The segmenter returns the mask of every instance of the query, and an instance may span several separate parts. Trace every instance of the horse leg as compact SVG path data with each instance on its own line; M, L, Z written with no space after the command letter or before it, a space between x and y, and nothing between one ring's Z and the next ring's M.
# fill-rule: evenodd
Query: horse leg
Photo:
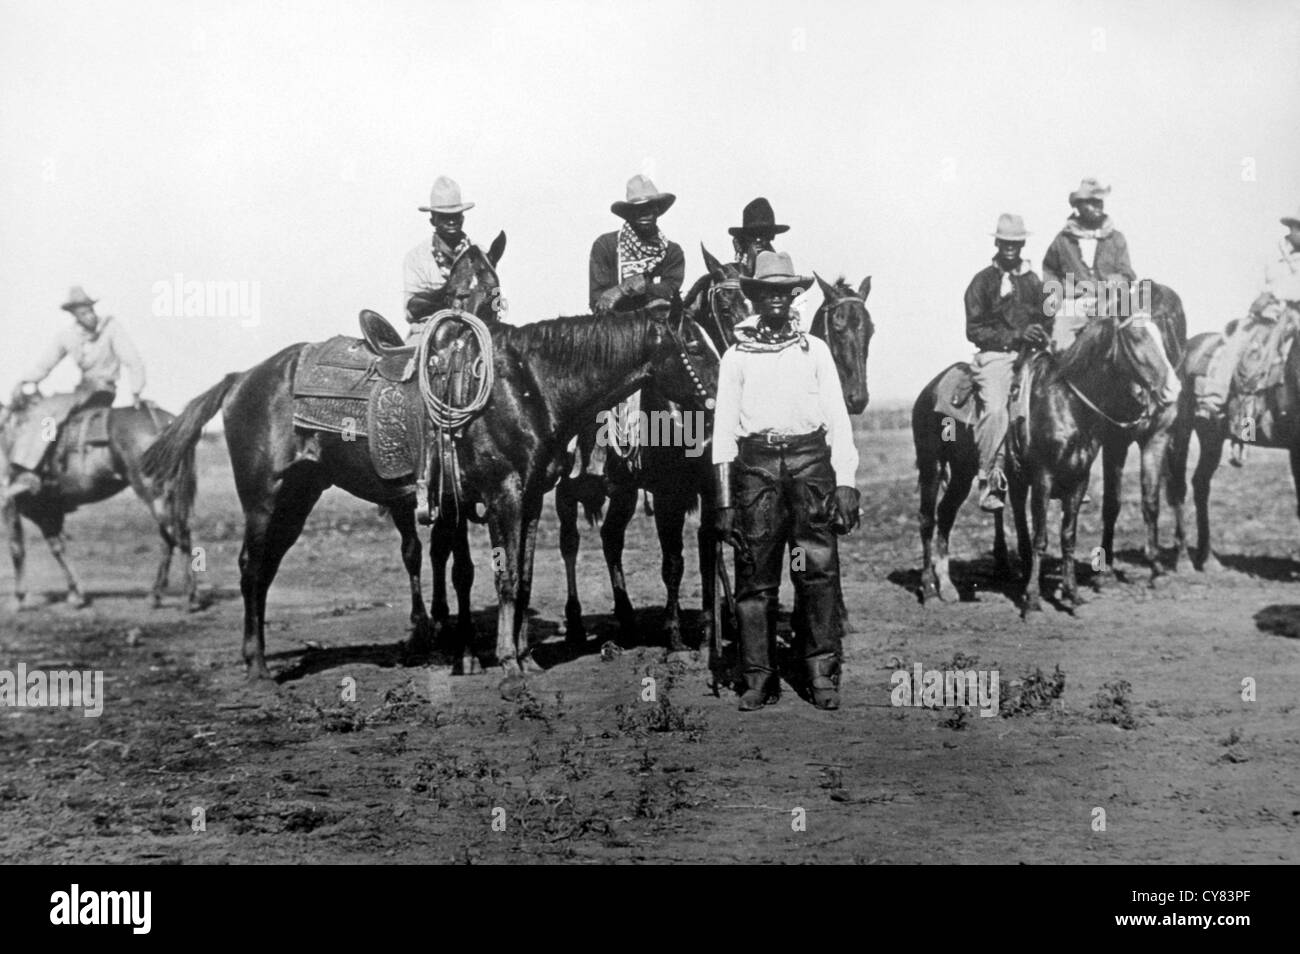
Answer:
M1300 445L1294 444L1289 449L1289 455L1294 484L1297 494L1297 515L1300 516Z
M258 506L246 510L246 523L244 544L240 554L241 588L245 606L245 626L243 654L250 680L271 678L265 660L265 610L267 593L284 555L299 536L306 519L324 489L324 485L308 477L285 476L276 479Z
M1223 568L1212 549L1208 505L1212 478L1221 460L1224 437L1222 424L1215 422L1209 422L1197 420L1196 431L1200 450L1197 465L1192 478L1193 495L1197 520L1197 554L1196 561L1202 572L1214 573L1221 572Z
M1165 573L1160 560L1159 541L1159 519L1161 486L1165 471L1171 439L1169 431L1165 430L1150 435L1145 443L1140 445L1142 509L1146 532L1146 540L1143 555L1149 566L1151 584L1155 585L1157 579Z
M432 634L429 616L423 599L421 578L422 564L421 542L415 524L414 505L405 500L389 506L389 514L401 538L400 546L403 563L408 574L411 599L410 630L407 646L409 653L426 654L432 647Z
M936 521L935 514L939 487L942 481L943 463L931 455L926 455L924 460L918 460L919 527L923 553L923 562L919 592L920 601L924 604L927 600L939 598L939 585L932 557L932 543ZM918 449L918 458L923 456Z
M61 511L36 521L39 528L54 558L63 572L67 589L66 602L74 608L83 608L89 604L80 582L70 565L65 553L65 540L63 534L64 515Z
M1029 491L1030 517L1032 521L1032 543L1029 548L1030 558L1022 605L1022 618L1028 618L1031 614L1042 613L1040 578L1047 540L1046 519L1049 495L1048 476L1044 471L1032 475Z
M524 690L524 682L516 640L518 630L516 612L523 524L521 493L517 479L512 476L488 504L490 540L493 546L494 560L500 568L494 574L498 598L497 620L496 660L505 672L498 689L504 698L514 699ZM467 658L462 665L469 671L470 663ZM463 650L468 657L470 650L466 646ZM503 559L496 561L497 555L503 555Z
M950 578L950 534L958 513L969 491L975 474L969 469L955 465L950 467L949 480L937 509L937 538L935 568L939 590L939 597L945 602L957 602L960 598L960 594Z
M706 485L706 489L700 495L700 524L697 534L698 561L701 578L702 604L699 631L699 648L702 653L708 651L714 640L714 628L723 624L714 616L714 606L717 594L718 581L717 542L714 529L715 509L712 490Z
M461 515L454 526L453 535L453 553L451 577L457 600L457 617L456 628L457 640L461 646L472 646L477 636L472 613L472 590L475 577L475 568L469 545L467 517Z
M1123 468L1127 457L1128 441L1126 436L1109 436L1103 444L1102 452L1103 488L1103 501L1102 512L1103 528L1101 545L1102 553L1101 566L1094 577L1093 586L1098 589L1115 581L1114 558L1114 529L1120 510L1120 496Z
M687 503L679 493L657 495L654 518L662 556L661 575L666 591L666 598L662 628L670 652L684 652L688 650L682 639L679 600L681 582L684 574L683 533Z
M993 550L995 565L995 571L998 576L1005 579L1009 576L1011 571L1005 531L1004 508L994 512L994 543Z
M433 590L431 606L434 639L437 640L450 616L450 612L447 594L447 564L454 547L453 537L454 529L447 517L445 511L440 507L430 526L430 555L433 580Z
M160 520L158 524L160 539L160 558L153 586L150 593L152 607L156 609L162 606L164 593L168 584L171 561L178 542L172 534L165 520Z
M530 638L528 610L530 605L537 529L540 520L542 495L538 494L535 503L529 500L525 501L520 558L519 579L516 597L515 640L518 651L518 663L524 672L542 672L542 667L533 658Z
M637 637L637 625L635 611L627 593L622 560L626 529L634 513L637 497L637 488L617 485L610 488L609 508L601 528L602 545L613 591L615 616L620 625L620 641L625 645L633 645Z
M1088 489L1085 481L1062 497L1062 509L1060 542L1062 558L1062 601L1072 614L1085 602L1079 592L1077 581L1075 560L1074 556L1077 538L1077 521L1082 499Z
M560 549L566 572L567 596L565 608L566 641L574 645L583 645L586 640L586 632L582 617L582 609L578 589L576 566L580 545L580 534L578 526L578 501L567 479L562 479L556 486L554 505L560 528Z
M1176 549L1174 572L1183 573L1191 569L1191 561L1188 549L1185 528L1186 468L1190 442L1190 414L1181 408L1171 431L1171 439L1166 461L1167 493L1174 520L1175 545Z
M13 604L15 611L30 610L41 604L27 593L25 583L25 551L24 532L18 508L12 501L6 501L3 509L4 517L9 529L9 547L14 568L14 595Z

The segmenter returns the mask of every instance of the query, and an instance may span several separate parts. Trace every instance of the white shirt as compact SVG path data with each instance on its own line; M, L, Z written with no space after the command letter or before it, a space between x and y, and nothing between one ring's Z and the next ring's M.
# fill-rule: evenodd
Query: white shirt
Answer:
M101 317L95 332L89 332L76 322L60 331L53 342L41 355L22 380L38 383L46 378L65 356L70 356L81 372L83 382L92 386L114 388L123 368L127 370L132 395L140 394L145 385L145 370L143 362L130 338L120 324L112 317Z
M825 426L837 485L853 487L859 458L834 361L827 343L809 335L807 352L797 343L775 353L742 351L733 346L724 354L720 367L712 455L714 464L732 462L738 454L737 438L765 432L793 435L807 434Z
M1078 241L1082 258L1085 263L1090 270L1094 268L1097 246L1098 242L1097 238L1089 238L1079 237Z

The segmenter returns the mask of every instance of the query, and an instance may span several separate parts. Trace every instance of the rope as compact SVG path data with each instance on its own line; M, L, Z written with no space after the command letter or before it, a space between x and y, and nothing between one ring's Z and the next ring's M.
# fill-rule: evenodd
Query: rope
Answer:
M416 347L416 355L419 389L427 411L435 427L453 432L453 437L472 420L487 404L490 398L494 380L494 363L492 359L492 341L490 329L484 322L472 314L451 307L436 313L428 319ZM482 371L479 388L473 399L463 407L457 407L436 394L429 378L428 360L435 334L442 323L451 319L458 320L469 326L476 336L480 351L479 365ZM462 344L458 341L453 347L461 348Z

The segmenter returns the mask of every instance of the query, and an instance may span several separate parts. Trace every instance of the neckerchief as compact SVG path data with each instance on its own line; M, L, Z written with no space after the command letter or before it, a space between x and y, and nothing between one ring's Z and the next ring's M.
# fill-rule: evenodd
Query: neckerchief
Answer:
M1012 293L1014 286L1012 276L1023 276L1030 270L1029 263L1022 258L1014 269L1008 270L1003 267L999 257L995 255L992 262L998 268L1001 278L999 296L1005 296Z
M449 248L440 236L435 232L432 244L432 250L434 261L444 278L448 276L456 259L469 247L470 243L467 235L463 232L461 239L454 248Z
M1109 237L1115 229L1110 217L1106 216L1103 220L1101 225L1095 229L1086 229L1082 227L1076 215L1071 215L1066 221L1063 231L1077 239L1104 239Z
M656 237L647 243L639 239L629 223L624 223L619 232L617 246L619 273L619 280L622 281L634 275L648 273L660 264L667 255L668 243L661 230L656 230Z
M761 320L751 325L739 325L734 329L737 338L736 349L745 352L769 353L782 351L798 342L802 350L807 351L809 346L806 338L792 318L780 327L773 329Z

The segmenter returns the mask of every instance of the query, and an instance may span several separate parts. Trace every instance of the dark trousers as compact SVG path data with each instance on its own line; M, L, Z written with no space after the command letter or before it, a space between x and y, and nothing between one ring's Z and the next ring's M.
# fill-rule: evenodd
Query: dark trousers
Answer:
M836 591L839 575L838 554L830 524L834 498L835 478L824 436L820 432L780 445L742 438L732 472L737 524L747 544L736 555L736 596L740 627L742 667L747 685L757 689L774 674L776 617L783 565L790 547L791 575L802 616L802 656L811 671L829 675L838 673L843 627L836 611Z

